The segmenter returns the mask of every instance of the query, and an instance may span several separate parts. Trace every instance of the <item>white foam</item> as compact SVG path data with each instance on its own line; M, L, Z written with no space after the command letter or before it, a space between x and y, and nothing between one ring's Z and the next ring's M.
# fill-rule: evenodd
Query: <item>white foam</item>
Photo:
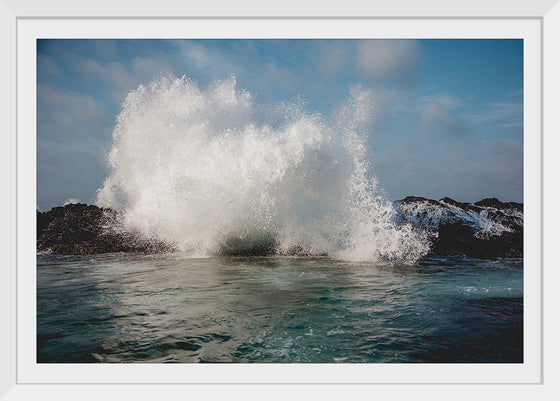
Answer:
M81 200L73 198L69 198L63 202L63 206L66 206L72 204L79 204Z
M205 89L185 77L164 76L130 93L124 104L113 133L113 144L108 160L112 172L98 192L97 205L120 210L125 227L177 244L181 249L194 255L216 254L232 237L255 243L271 240L280 253L296 250L354 260L385 260L414 261L428 251L428 242L408 225L401 227L393 223L395 211L368 173L365 142L366 128L372 117L371 93L360 88L353 88L347 101L330 121L319 115L305 112L301 103L277 106L274 115L263 118L259 111L272 108L254 104L251 94L238 88L234 77L211 85Z
M422 201L407 203L401 203L399 206L404 217L407 221L423 225L430 228L436 228L443 222L450 223L457 222L461 222L472 227L476 230L474 235L479 238L486 238L494 236L499 236L506 232L514 232L513 228L506 224L492 217L490 212L496 212L497 210L491 207L479 207L480 211L462 209L453 204L447 203L442 200L435 204L426 200ZM523 213L513 209L505 209L498 211L503 215L512 219L513 224L523 226Z

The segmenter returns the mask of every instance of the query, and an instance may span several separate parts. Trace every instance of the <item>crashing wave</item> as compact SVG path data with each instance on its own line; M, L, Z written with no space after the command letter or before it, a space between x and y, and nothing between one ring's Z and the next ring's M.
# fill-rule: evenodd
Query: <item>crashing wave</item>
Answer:
M352 260L412 262L428 252L429 244L426 235L409 224L397 224L395 207L386 198L369 171L366 143L373 107L371 92L358 87L353 88L348 99L331 118L306 112L301 103L283 104L273 110L267 105L256 104L251 94L238 88L234 77L202 88L187 78L168 75L142 86L129 94L123 106L113 133L113 144L108 159L111 173L98 193L97 205L119 211L124 227L174 244L183 251L195 255L240 253L321 254Z

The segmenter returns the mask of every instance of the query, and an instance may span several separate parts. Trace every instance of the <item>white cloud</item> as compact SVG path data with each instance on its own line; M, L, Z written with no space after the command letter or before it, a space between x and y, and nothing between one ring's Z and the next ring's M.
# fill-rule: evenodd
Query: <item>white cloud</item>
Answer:
M426 105L421 111L421 129L423 134L427 136L435 135L438 136L445 136L460 137L467 133L469 129L462 120L449 114L447 110L439 104L433 102Z
M72 65L74 70L79 71L87 79L91 81L96 81L109 86L112 99L117 102L122 102L130 91L136 89L139 85L152 81L154 77L161 74L169 71L170 67L167 61L152 58L140 57L133 58L126 64L114 61L103 63L95 60L82 57L75 54L67 54L67 61Z
M415 78L417 73L417 65L419 58L419 42L416 40L397 40L363 40L358 43L357 50L357 64L365 76L370 79L377 80L387 79L397 81L409 81Z
M523 104L520 102L489 102L481 112L475 114L471 114L469 117L473 124L481 124L496 123L500 126L509 128L516 127L522 127L523 121Z
M439 93L428 95L423 96L420 98L420 102L426 104L432 103L436 103L446 109L453 109L458 107L462 105L462 101L446 92Z
M349 42L331 41L320 41L316 47L311 51L310 56L314 63L316 68L319 72L328 76L331 76L347 68L349 63L351 62L352 49Z
M262 95L273 97L278 90L295 94L301 94L305 84L300 77L294 75L290 69L271 63L265 63L253 78L252 84L255 91Z
M225 54L217 49L204 47L198 43L190 41L181 41L177 42L181 55L183 61L187 70L192 71L203 76L208 80L224 79L228 77L232 74L239 74L245 71L243 67L237 63Z
M176 43L179 49L186 74L197 79L203 83L226 79L234 75L241 86L249 90L257 97L264 99L275 99L280 92L280 98L301 96L306 98L306 91L313 90L318 91L324 89L316 82L304 81L301 75L296 71L260 54L258 49L253 48L251 42L239 44L238 53L230 54L217 46L205 46L200 43L191 41L181 41Z
M66 141L73 138L92 139L98 138L106 132L108 123L112 124L112 115L104 104L97 102L90 96L82 95L61 89L39 84L37 88L37 99L38 107L37 111L38 141L47 138L59 141Z

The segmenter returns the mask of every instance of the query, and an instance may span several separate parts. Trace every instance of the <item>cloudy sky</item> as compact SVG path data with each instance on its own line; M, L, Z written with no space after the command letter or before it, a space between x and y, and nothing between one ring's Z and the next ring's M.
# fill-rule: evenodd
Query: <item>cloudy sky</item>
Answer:
M503 201L523 201L523 40L37 40L37 208L45 211L70 199L93 204L98 190L109 173L105 159L111 145L112 133L121 105L129 92L163 74L185 75L203 86L235 75L238 88L248 90L258 104L277 104L281 102L303 101L309 111L328 116L347 98L351 88L359 83L374 93L374 122L368 135L371 172L392 201L413 195L437 199L448 196L459 201L473 202L486 197L496 197Z

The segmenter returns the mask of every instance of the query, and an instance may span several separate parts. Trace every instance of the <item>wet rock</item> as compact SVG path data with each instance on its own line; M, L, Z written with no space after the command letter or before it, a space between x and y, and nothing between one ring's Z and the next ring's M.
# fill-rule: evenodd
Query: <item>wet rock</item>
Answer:
M85 204L72 204L62 207L56 207L47 212L37 212L37 250L44 251L50 251L60 254L94 254L116 252L135 252L154 253L170 251L173 247L160 241L146 238L137 233L123 231L118 223L117 213L113 210Z
M403 223L411 224L419 229L431 232L433 237L430 253L434 255L462 255L479 258L523 257L523 204L512 202L504 203L494 198L487 198L475 203L458 202L450 198L438 200L410 196L394 203ZM48 212L37 212L37 249L41 251L50 251L61 254L92 254L116 252L133 252L154 253L167 252L175 250L173 246L158 240L147 238L138 233L123 230L118 214L113 210L85 204L72 204L62 207L56 207ZM261 255L270 253L275 247L275 242L268 237L258 238L232 238L224 245L223 254Z
M454 223L441 223L438 229L438 236L434 241L430 250L430 254L435 255L463 255L476 258L486 259L490 259L502 257L513 258L519 258L523 257L523 232L505 232L498 236L483 238L477 238L475 230L471 227L460 222Z
M489 198L473 203L467 203L459 202L447 197L440 200L434 200L410 196L395 202L399 215L403 222L411 223L417 228L430 231L433 235L430 254L435 255L462 255L478 258L498 258L502 257L519 258L523 257L523 204L514 202L504 203L495 198Z
M503 203L498 200L499 199L493 198L487 198L480 201L474 203L475 206L489 207L497 209L513 209L518 211L523 212L523 204L515 202L511 202Z

